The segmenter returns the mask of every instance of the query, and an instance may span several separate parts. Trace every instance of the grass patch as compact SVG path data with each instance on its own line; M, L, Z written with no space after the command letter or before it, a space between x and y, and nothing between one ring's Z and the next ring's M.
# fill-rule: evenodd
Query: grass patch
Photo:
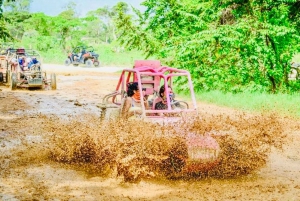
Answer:
M196 96L197 101L205 102L227 107L233 108L246 111L269 112L275 112L281 115L286 115L294 117L300 117L300 104L297 104L300 102L300 98L299 94L278 94L256 93L247 93L247 92L235 94L231 93L226 93L219 91L212 91L199 93Z
M134 60L141 60L145 59L145 57L141 52L134 50L130 51L122 50L116 51L116 49L114 45L107 44L103 44L95 48L96 51L99 55L99 61L100 59L101 66L125 66L132 67L134 63Z

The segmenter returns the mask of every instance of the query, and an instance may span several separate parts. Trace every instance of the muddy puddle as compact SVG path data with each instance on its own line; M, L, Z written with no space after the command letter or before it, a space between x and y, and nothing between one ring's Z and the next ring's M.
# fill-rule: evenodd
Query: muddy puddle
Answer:
M0 105L0 159L1 165L0 178L0 200L300 200L300 133L299 120L267 114L246 114L210 105L209 108L200 103L201 118L195 117L190 121L167 127L147 122L100 122L100 110L97 106L103 96L113 90L119 78L114 75L74 75L58 74L58 87L56 91L24 90L10 91L5 86L1 86ZM182 152L176 138L156 134L165 129L169 134L180 135L183 130L200 134L224 132L227 137L217 137L222 151L219 157L218 166L203 172L192 173L181 171L180 166L167 158L175 146L177 153ZM222 114L215 113L222 110Z

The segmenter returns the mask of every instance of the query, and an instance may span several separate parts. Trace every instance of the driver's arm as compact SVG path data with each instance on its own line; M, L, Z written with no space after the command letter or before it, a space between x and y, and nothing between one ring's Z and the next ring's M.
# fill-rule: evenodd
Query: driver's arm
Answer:
M120 114L122 118L126 118L130 117L129 112L129 110L131 106L131 102L129 98L127 97L125 98L124 98L122 103L121 105L121 109Z

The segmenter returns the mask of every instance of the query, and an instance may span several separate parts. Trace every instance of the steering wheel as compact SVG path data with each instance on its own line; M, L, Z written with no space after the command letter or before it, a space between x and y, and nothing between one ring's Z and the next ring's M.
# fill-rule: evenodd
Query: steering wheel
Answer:
M171 102L171 106L175 106L176 108L185 109L189 109L189 107L188 103L184 101L179 101L175 100Z
M30 71L40 71L40 65L36 64L34 64L30 67Z

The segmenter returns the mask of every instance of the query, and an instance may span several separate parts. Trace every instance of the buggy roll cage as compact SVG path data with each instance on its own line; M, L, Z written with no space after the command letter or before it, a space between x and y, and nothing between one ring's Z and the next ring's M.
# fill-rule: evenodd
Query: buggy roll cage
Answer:
M143 98L148 95L153 95L153 99L152 106L146 110L145 105L141 103L142 107L143 116L148 116L154 113L178 113L178 111L172 109L170 99L167 100L168 109L164 110L155 110L155 100L158 96L160 86L162 80L165 87L166 96L169 97L169 91L168 86L172 87L173 77L181 76L185 76L187 79L192 101L193 109L188 108L180 110L183 112L197 112L197 107L191 76L189 72L185 70L175 68L166 66L161 66L160 61L154 60L136 60L133 69L125 69L123 70L115 90L113 93L107 95L103 98L102 103L107 103L108 99L112 98L112 103L119 107L122 104L117 101L117 96L121 96L121 98L125 98L127 89L127 84L131 82L138 82L139 91L145 91L145 95L141 93L141 97L140 101L142 102Z

